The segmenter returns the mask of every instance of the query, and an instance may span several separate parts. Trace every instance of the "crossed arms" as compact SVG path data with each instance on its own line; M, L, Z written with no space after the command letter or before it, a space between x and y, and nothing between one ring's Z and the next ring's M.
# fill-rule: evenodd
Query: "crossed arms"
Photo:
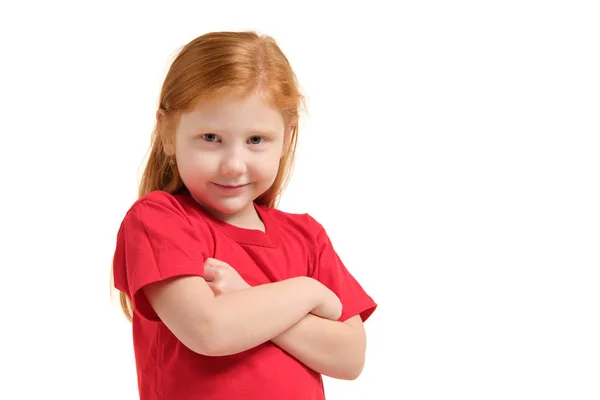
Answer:
M356 379L362 371L365 359L366 337L361 317L356 315L343 322L338 321L341 313L341 304L335 294L317 280L307 277L298 277L253 287L249 286L231 266L217 260L209 259L205 264L205 277L189 276L171 278L145 286L143 291L158 316L180 341L194 352L209 356L222 356L241 352L270 341L316 372L335 378L349 380Z

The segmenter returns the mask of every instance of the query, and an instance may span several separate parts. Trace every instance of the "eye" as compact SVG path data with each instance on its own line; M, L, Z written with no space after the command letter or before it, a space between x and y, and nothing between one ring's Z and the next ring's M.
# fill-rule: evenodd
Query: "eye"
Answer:
M263 137L259 136L252 136L249 140L250 143L253 144L258 144L262 143L265 139Z
M202 137L205 141L210 142L214 142L218 141L219 138L218 137L216 134L208 133L210 134L203 134Z

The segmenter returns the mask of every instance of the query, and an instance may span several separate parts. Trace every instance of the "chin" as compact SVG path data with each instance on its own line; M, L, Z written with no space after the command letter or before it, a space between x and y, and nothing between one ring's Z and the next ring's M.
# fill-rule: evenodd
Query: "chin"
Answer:
M192 197L200 204L213 211L225 215L233 215L247 210L253 203L255 198L259 196L254 192L245 193L240 196L223 197L209 192L199 191L194 194L191 190Z
M204 203L210 208L220 213L227 215L233 215L246 210L252 204L252 200L246 200L236 199L232 202L227 200L223 201L215 201Z

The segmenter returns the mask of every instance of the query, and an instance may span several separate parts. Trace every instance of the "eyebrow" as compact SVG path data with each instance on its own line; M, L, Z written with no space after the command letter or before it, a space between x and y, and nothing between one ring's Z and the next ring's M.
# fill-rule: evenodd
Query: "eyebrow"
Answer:
M252 135L271 136L276 136L277 134L276 132L267 130L250 130L252 131L248 131L247 134Z
M251 136L277 136L278 134L277 132L269 130L256 129L252 129L245 132L246 135ZM216 133L229 133L228 131L219 129L212 127L201 127L194 130L195 134L205 133L207 132Z

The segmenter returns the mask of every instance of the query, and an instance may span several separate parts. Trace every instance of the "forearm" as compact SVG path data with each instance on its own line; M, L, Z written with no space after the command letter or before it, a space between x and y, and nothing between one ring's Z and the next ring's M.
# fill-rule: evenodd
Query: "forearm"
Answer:
M366 339L361 325L359 329L342 322L329 320L309 314L285 332L273 338L272 342L287 352L308 367L319 373L338 379L354 379L360 375L364 365L366 346Z
M214 299L214 320L211 331L212 341L215 347L210 353L221 356L238 353L257 346L284 332L298 322L319 304L320 299L318 290L310 278L300 277L258 286L221 295Z

